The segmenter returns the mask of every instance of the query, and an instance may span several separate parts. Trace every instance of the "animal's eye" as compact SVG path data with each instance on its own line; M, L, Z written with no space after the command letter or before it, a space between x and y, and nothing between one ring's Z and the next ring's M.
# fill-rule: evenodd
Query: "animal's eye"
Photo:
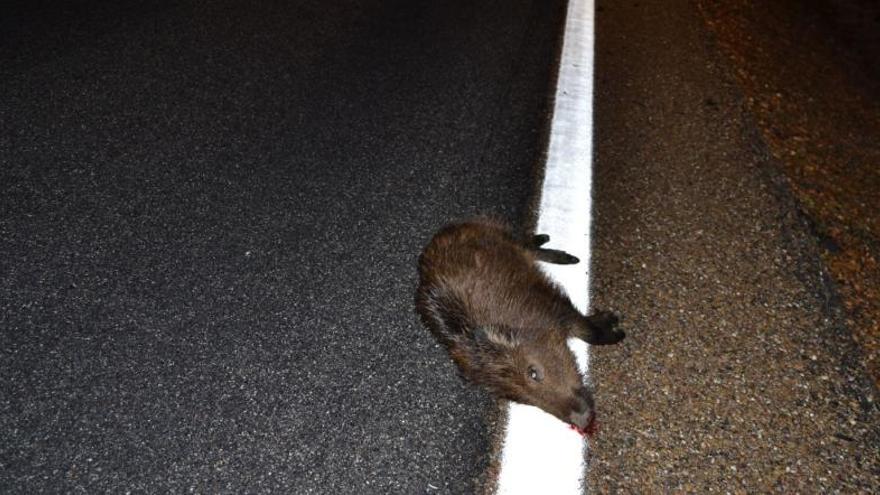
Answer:
M534 366L530 365L528 368L528 375L530 379L536 382L541 382L543 379L543 375L541 371Z

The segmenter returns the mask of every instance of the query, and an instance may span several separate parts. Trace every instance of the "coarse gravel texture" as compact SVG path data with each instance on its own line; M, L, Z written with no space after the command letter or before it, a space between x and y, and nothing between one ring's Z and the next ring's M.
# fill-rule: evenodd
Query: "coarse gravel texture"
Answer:
M862 348L864 361L876 384L880 386L880 165L880 63L880 3L863 0L846 0L803 2L789 0L766 2L748 0L728 1L704 0L699 3L704 18L734 70L765 142L785 175L820 244L822 257L842 296L848 324Z
M629 337L619 346L593 348L591 364L602 427L592 446L589 491L597 493L877 493L880 489L880 430L876 393L840 309L840 303L825 271L814 239L745 105L743 95L694 4L686 1L656 2L601 2L597 8L596 156L593 306L621 311Z

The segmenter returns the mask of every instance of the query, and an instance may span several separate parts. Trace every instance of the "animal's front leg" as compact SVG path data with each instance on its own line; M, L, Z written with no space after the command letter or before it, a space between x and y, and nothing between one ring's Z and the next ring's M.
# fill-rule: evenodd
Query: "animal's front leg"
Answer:
M608 345L615 344L623 340L626 335L624 331L617 329L620 318L615 312L601 310L603 311L597 311L586 317L581 317L578 326L577 336L581 338L591 345Z

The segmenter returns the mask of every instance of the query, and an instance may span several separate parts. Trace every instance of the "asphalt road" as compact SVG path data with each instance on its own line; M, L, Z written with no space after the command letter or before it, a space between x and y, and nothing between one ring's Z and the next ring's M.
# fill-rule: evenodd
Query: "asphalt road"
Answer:
M489 463L492 404L484 394L463 384L448 359L415 318L412 302L417 254L434 229L446 221L485 211L526 223L540 160L564 4L560 1L179 1L69 2L18 2L0 14L0 492L291 493L470 493ZM877 492L880 488L878 396L860 361L810 230L758 131L743 94L693 1L598 3L592 305L622 311L628 338L621 346L593 350L591 364L601 425L591 451L589 485L599 492Z
M563 3L555 1L319 1L43 2L7 7L0 19L0 306L0 491L5 493L194 492L381 493L468 492L486 465L488 398L460 381L446 356L417 321L413 308L416 257L434 229L447 221L485 211L518 221L525 216L545 123Z

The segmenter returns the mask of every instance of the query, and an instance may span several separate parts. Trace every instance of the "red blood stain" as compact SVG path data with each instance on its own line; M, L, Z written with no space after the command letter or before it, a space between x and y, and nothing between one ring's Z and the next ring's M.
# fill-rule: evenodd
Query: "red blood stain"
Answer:
M594 414L590 422L583 430L574 424L570 424L570 428L575 431L579 433L583 437L588 437L592 438L596 433L598 429L598 423Z

